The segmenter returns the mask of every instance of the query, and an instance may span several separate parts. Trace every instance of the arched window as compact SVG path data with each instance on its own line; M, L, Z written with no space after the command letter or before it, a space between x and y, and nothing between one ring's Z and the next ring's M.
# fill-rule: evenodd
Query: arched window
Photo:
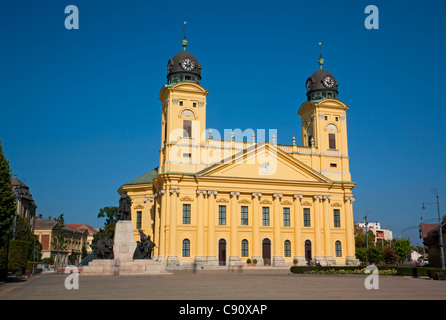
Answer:
M248 241L245 239L244 238L241 242L241 256L243 257L247 257L249 256L248 247Z
M336 257L342 257L342 252L341 243L340 241L336 241L335 243L335 247Z
M186 109L182 111L181 116L182 117L189 117L194 118L195 116L193 112L190 110Z
M190 240L188 239L184 239L182 243L182 256L185 257L190 257Z
M287 257L291 257L291 242L288 240L287 239L284 243L284 256Z

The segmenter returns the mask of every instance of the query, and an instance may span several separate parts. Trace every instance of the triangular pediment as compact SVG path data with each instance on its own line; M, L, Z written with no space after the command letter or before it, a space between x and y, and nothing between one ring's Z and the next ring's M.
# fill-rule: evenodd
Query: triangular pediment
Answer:
M266 142L244 150L222 161L221 163L215 164L197 173L196 177L228 177L254 179L265 179L308 182L331 183L332 181L302 162L289 155L272 144Z

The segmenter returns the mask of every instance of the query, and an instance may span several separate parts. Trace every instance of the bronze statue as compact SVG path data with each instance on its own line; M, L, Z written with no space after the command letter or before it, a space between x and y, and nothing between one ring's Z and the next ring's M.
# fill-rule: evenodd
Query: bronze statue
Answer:
M134 253L133 259L151 259L151 255L153 248L156 245L150 240L150 236L146 236L141 229L140 231L139 229L140 237L140 241L137 241L137 246Z
M97 258L100 259L112 259L114 258L113 247L113 240L108 236L104 236L100 238L99 238L97 242Z
M124 191L119 201L118 214L118 220L122 220L127 221L131 220L131 202L132 202L131 198L127 195L127 191Z

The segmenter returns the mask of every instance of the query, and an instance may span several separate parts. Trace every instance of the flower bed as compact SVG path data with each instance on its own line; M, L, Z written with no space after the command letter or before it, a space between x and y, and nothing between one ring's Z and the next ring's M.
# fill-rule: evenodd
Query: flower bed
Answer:
M414 267L392 266L377 266L379 275L388 275L405 276L420 277L441 278L441 275L445 276L445 271L440 269L435 268L423 267ZM365 266L319 266L315 267L305 266L293 266L289 269L291 273L300 274L365 274Z

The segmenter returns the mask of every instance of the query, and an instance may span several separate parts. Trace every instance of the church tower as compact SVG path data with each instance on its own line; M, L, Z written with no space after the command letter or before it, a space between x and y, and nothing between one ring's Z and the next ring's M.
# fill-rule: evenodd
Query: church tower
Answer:
M196 149L199 148L200 143L205 140L206 118L206 97L209 92L200 85L201 79L201 65L193 54L186 50L188 43L185 37L182 43L183 50L174 55L168 62L167 67L167 84L162 87L160 93L159 98L162 103L162 124L160 158L160 173L172 171L179 172L195 172L200 169L198 153Z
M305 85L307 92L307 101L303 103L298 112L301 117L302 131L302 144L303 146L317 149L317 153L321 155L319 167L320 172L335 181L351 181L349 170L347 138L346 110L349 108L338 99L338 83L332 74L323 68L324 61L321 56L318 61L320 68L313 73L306 81Z

